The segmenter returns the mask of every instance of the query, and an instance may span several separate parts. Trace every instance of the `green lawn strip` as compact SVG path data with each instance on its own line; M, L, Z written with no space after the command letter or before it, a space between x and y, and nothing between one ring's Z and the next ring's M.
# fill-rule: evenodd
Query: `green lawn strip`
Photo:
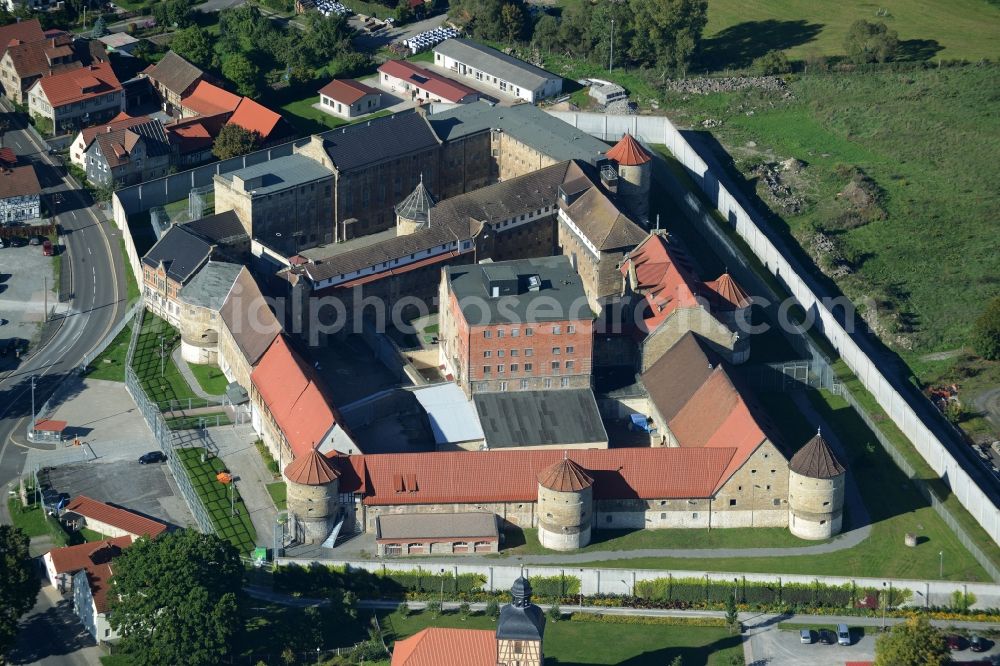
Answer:
M131 335L131 323L119 333L108 347L90 365L85 375L89 378L124 382L125 376L125 362Z
M176 449L176 454L187 472L192 485L208 511L219 536L228 540L245 556L255 547L256 533L245 506L237 490L235 492L236 517L231 514L231 503L229 486L218 481L215 476L226 467L224 462L215 456L209 457L205 463L201 462L202 448Z
M211 427L227 425L231 425L232 422L227 413L223 411L189 416L170 418L165 420L167 426L173 430L179 430Z
M32 537L51 536L54 546L58 547L67 545L70 540L67 534L54 518L48 517L39 505L34 504L24 508L16 497L8 498L8 509L13 525L23 530L27 536Z
M100 659L102 666L132 666L133 662L129 659L127 655L121 654L109 655L101 656Z
M287 509L287 488L284 481L277 481L277 482L266 484L266 488L274 503L277 510L279 511L283 511Z
M137 301L141 295L139 287L131 266L127 253L124 238L118 240L123 262L123 266L126 282L126 295L127 303L131 304Z
M200 406L204 403L191 388L171 358L171 352L179 342L179 332L165 321L151 313L146 313L133 358L133 368L148 397L165 408L163 404L172 401L183 401L186 407L188 399L197 399L197 405L193 401L192 406ZM161 338L165 355L161 360Z
M819 555L776 557L688 558L641 558L613 561L589 562L584 566L593 567L675 569L879 577L939 579L939 551L944 553L944 580L988 581L987 574L907 479L875 443L874 436L840 397L825 392L809 393L818 411L835 429L839 438L849 449L849 458L845 462L859 487L873 522L870 537L856 547ZM915 533L921 538L918 547L910 548L903 544L907 532Z
M841 55L845 54L844 39L852 23L861 18L874 22L880 21L899 33L901 44L900 57L918 59L923 54L932 58L976 60L995 57L996 26L1000 19L1000 7L977 0L952 0L945 4L932 0L902 0L893 4L887 16L876 16L872 5L862 0L818 4L805 0L765 0L749 3L738 0L710 0L702 48L712 68L742 67L749 64L749 60L772 49L784 49L790 58L802 59L815 55ZM922 44L932 48L928 50L918 49ZM747 39L754 45L747 49Z
M724 628L691 626L634 625L593 622L575 622L565 619L558 622L547 621L544 644L546 662L565 664L627 664L631 666L663 666L679 655L686 666L701 664L717 665L730 664L733 657L742 658L741 637L730 635ZM495 630L496 624L493 619L477 614L464 619L457 613L442 614L435 619L427 610L404 617L399 613L393 613L382 623L387 627L391 627L397 640L410 636L427 627L435 627Z
M216 365L187 364L189 368L203 390L210 395L220 396L226 393L229 382L222 371Z

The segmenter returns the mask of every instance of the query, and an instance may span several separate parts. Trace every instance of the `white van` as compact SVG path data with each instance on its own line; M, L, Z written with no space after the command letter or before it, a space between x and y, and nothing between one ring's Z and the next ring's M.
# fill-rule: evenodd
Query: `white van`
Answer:
M845 646L851 646L851 639L849 630L846 624L837 624L837 639L838 645Z

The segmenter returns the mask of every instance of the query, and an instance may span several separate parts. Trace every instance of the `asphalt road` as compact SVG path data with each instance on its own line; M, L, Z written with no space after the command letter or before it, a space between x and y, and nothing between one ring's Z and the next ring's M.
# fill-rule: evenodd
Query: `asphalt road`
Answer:
M30 376L36 376L35 402L38 407L108 332L125 311L124 263L119 249L120 235L112 223L101 223L90 208L93 202L85 191L76 189L65 175L65 170L25 128L25 120L15 114L2 113L12 124L3 137L3 145L12 148L22 160L33 162L45 194L61 193L62 201L55 205L56 220L62 229L62 261L71 265L70 308L66 315L48 324L48 332L16 369L0 377L0 488L16 480L22 472L26 450L12 442L10 436L15 430L22 433L31 411ZM0 522L9 522L5 502L0 502Z

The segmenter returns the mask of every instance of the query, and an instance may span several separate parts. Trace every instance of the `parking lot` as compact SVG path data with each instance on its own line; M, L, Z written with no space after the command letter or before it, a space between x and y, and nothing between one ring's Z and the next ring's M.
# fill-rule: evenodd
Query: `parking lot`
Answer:
M0 347L6 346L11 338L32 341L36 336L43 321L46 304L46 286L48 291L47 303L50 310L65 307L59 304L55 288L53 257L44 257L40 246L25 245L18 247L8 246L0 249ZM12 356L0 356L0 374L16 366L16 359Z

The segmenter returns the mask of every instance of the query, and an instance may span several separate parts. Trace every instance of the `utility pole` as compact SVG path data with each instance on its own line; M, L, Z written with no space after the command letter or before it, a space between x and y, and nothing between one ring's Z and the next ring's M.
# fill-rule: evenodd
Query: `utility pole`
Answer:
M160 345L161 367L161 379L164 375L165 358L164 351L164 336L160 335Z
M31 429L34 430L36 423L35 400L35 382L36 376L32 375L30 379L31 381L31 392L32 412L32 416Z
M943 551L939 551L939 578L943 579Z
M610 43L609 66L609 73L613 70L613 60L614 38L614 20L612 17L611 22L611 36Z
M47 292L47 276L43 276L43 294L44 300L43 323L48 321Z

